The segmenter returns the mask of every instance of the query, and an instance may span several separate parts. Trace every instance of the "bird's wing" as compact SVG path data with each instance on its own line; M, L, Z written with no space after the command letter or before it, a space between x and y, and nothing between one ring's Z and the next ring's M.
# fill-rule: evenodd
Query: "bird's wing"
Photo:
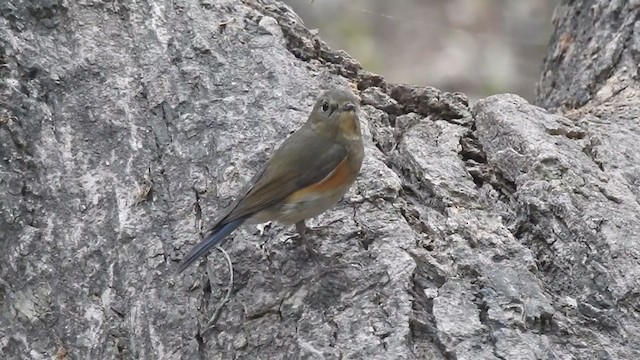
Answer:
M226 223L264 209L280 201L295 192L320 181L332 172L347 157L347 150L343 145L310 133L311 129L302 127L298 132L291 135L273 155L269 161L253 180L254 184L226 215L221 222Z

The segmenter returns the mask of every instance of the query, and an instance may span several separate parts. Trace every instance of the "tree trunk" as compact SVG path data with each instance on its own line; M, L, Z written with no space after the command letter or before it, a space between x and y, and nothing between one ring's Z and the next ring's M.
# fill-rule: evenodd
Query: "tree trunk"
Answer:
M430 88L390 84L363 69L344 52L330 50L283 4L266 0L112 2L11 0L0 5L0 197L0 350L6 359L288 359L292 358L433 359L499 359L640 358L640 187L637 73L639 5L620 1L572 1L558 8L554 35L538 92L538 104L565 113L552 114L513 95L494 95L470 107L464 95ZM329 259L324 267L314 264L293 238L294 229L279 225L242 227L224 246L232 262L232 277L224 254L217 250L181 275L175 273L176 264L287 134L302 124L320 90L339 85L356 87L363 103L361 114L366 142L366 159L357 184L336 207L311 222L326 227L312 238L319 253Z

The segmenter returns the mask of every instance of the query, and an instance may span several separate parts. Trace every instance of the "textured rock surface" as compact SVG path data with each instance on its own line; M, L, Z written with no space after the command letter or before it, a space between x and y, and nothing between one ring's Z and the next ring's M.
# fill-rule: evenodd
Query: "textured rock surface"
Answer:
M638 172L638 97L636 78L616 77L626 88L560 116L536 107L513 95L492 96L470 108L464 95L390 83L361 69L347 54L330 50L281 4L264 1L157 1L150 4L11 0L0 5L0 245L0 348L6 359L74 358L225 359L231 358L504 359L639 358L640 319L640 209ZM313 265L292 238L293 230L277 225L243 228L225 246L233 262L233 290L225 303L230 274L224 256L217 252L179 277L173 271L178 260L199 239L200 233L289 132L301 124L319 90L338 84L359 88L368 155L356 186L335 209L314 220L312 225L330 224L314 239L320 252L334 262L324 269ZM568 64L548 57L538 102L552 108L578 86L556 74L557 84L545 81L551 74L569 73ZM598 0L560 7L558 28L588 25L570 22L571 9L591 9ZM620 57L635 56L634 41L626 40ZM615 80L600 76L597 85Z

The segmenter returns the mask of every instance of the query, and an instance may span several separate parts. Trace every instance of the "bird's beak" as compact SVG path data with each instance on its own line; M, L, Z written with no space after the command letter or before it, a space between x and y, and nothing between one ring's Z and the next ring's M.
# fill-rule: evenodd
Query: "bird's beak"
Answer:
M342 106L342 110L346 112L355 112L356 108L356 105L352 103L347 103Z

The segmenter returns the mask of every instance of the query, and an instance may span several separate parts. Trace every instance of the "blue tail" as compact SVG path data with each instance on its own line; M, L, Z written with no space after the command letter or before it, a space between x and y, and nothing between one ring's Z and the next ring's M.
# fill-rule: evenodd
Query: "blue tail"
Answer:
M225 237L231 233L241 225L242 225L246 218L240 218L213 229L209 235L201 242L191 250L189 254L184 257L181 261L178 268L178 273L182 272L200 257L204 255L212 248L221 242Z

